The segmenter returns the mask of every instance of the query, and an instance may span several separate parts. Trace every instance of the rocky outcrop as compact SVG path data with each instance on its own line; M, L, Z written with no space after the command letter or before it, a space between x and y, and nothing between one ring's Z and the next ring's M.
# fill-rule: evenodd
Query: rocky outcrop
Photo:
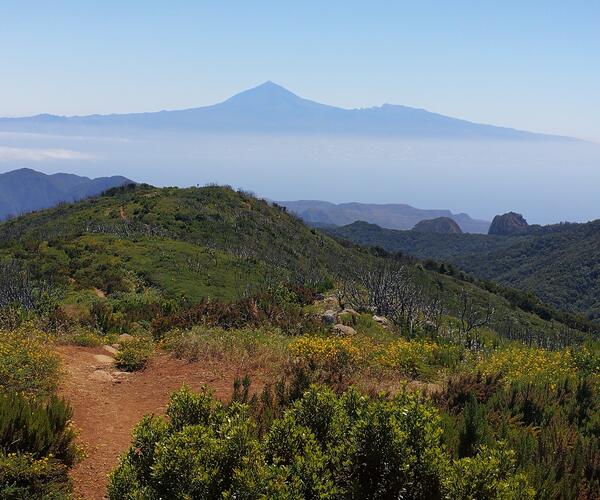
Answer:
M462 231L459 225L452 219L448 217L439 217L434 219L424 220L419 222L413 227L413 231L426 233L445 234L462 234Z
M488 234L493 235L509 236L514 235L522 234L527 231L529 225L522 215L514 212L510 212L505 214L494 217Z

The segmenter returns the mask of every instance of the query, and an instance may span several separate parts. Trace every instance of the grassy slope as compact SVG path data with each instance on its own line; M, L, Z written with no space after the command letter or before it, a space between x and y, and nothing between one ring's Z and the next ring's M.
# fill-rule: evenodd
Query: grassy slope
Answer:
M408 231L399 231L380 228L374 225L359 222L330 231L335 235L363 245L379 246L389 251L406 253L421 258L431 258L450 262L480 277L535 293L544 301L562 309L586 314L590 318L600 319L600 221L584 224L562 225L534 229L531 234L512 237L464 234L460 235L425 234Z
M317 279L324 276L335 277L353 268L374 262L375 257L363 249L343 246L328 236L305 226L298 218L251 196L221 187L180 189L139 186L134 189L116 190L111 194L25 216L0 225L0 254L24 260L37 277L51 278L69 290L68 299L96 288L110 295L117 292L133 292L152 286L171 298L183 294L193 300L208 297L234 299L259 280L278 278L295 273L305 279ZM482 304L492 303L497 311L497 322L511 321L521 327L550 333L559 331L564 327L511 307L506 299L450 277L416 268L414 274L431 296L441 296L451 310L457 305L460 290L465 287L470 289L476 301Z
M90 279L100 271L113 267L123 273L131 272L171 293L185 292L189 297L197 299L212 291L214 296L231 298L243 284L278 270L287 269L309 276L352 265L363 258L355 252L341 246L328 237L312 231L296 218L257 199L228 189L215 187L186 189L143 187L27 215L0 225L0 236L5 253L22 257L49 271L54 265L54 277L67 271L70 277L92 286ZM40 246L39 241L50 241L49 245Z

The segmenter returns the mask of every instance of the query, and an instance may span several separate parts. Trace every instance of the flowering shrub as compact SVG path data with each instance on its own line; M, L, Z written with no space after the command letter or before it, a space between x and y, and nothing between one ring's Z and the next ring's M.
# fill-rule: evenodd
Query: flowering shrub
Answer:
M495 351L491 356L483 358L478 365L478 369L485 374L501 373L507 382L514 382L548 384L555 385L567 377L574 376L576 372L576 366L571 350L550 351L539 348L529 348L522 345L513 344L506 348Z
M296 339L290 343L289 348L292 356L312 370L321 369L342 376L351 372L364 360L363 354L357 344L352 340L347 338L331 337L305 336Z
M39 330L24 326L14 331L0 331L0 392L14 391L19 393L36 394L49 394L56 388L59 369L59 357L53 350L48 348L51 342L49 338Z
M414 377L426 375L430 373L436 357L440 350L438 344L426 341L411 341L404 339L399 339L389 344L381 359L381 363L385 366L400 371L405 374Z

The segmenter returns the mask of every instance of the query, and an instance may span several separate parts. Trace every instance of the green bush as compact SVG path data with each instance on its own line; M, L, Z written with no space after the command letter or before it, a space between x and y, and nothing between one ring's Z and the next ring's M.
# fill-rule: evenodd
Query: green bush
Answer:
M101 345L104 343L102 337L96 333L91 331L81 330L76 332L65 337L64 341L69 344L82 347L96 347Z
M535 495L534 491L528 484L526 476L521 473L516 473L516 464L514 451L506 450L502 445L496 449L482 447L476 458L464 458L454 463L444 481L446 493L446 498L456 500L486 500L490 499L517 500L533 499Z
M144 369L153 352L154 347L152 341L146 338L138 337L123 343L115 358L117 367L122 370L127 371L136 371Z
M313 386L263 432L249 405L234 402L227 406L220 404L206 390L197 395L185 388L172 396L167 412L169 419L151 416L145 417L135 429L131 448L122 458L118 467L110 476L108 494L111 499L136 498L266 498L464 498L471 498L472 483L486 485L495 462L487 454L453 464L443 450L439 417L436 410L413 395L404 394L393 399L368 399L352 389L340 396L327 389ZM506 485L519 485L522 491L529 491L526 480L509 467L497 473L497 491L488 489L495 495L484 498L528 498L502 496ZM461 467L470 474L471 482L460 488L451 483Z
M74 443L75 434L70 424L72 412L69 406L55 396L50 397L46 402L41 402L15 394L0 394L0 498L60 498L69 491L68 469L76 462L77 450Z
M0 450L0 498L5 499L69 499L70 485L67 478L67 469L65 465L54 459L46 457L37 460L32 454L24 453L16 453L6 454Z

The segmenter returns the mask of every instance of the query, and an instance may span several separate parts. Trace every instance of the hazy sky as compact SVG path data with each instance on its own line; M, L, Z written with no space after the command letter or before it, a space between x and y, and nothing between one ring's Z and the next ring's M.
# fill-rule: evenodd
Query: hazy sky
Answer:
M420 107L456 117L548 133L566 134L600 142L600 1L545 0L376 2L328 1L246 1L232 2L160 1L43 1L1 0L0 13L0 117L42 113L79 114L140 111L190 107L211 104L266 80L273 80L304 97L344 107L367 107L386 102Z

